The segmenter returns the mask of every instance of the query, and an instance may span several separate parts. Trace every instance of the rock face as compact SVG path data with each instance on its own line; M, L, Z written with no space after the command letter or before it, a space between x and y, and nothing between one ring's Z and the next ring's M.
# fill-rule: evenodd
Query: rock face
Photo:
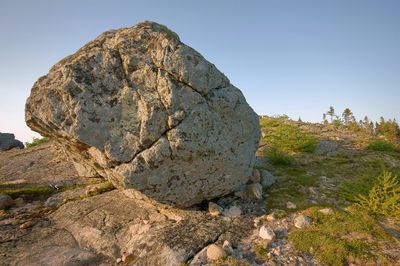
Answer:
M151 22L143 22L133 27L105 32L72 55L65 58L55 65L46 76L40 78L34 85L26 104L26 122L30 128L59 142L72 160L81 176L102 175L120 189L130 189L131 196L149 198L165 203L185 207L232 192L246 182L251 173L260 136L258 117L249 106L239 89L230 84L227 78L197 52L180 41L178 36L164 26Z
M0 151L4 151L9 150L15 148L23 149L24 147L23 143L15 138L14 134L8 133L0 133Z

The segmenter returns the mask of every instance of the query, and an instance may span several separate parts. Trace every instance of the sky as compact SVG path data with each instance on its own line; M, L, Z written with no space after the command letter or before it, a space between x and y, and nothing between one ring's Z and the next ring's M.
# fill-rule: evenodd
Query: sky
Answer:
M19 140L26 142L39 135L29 130L24 121L24 105L34 83L39 77L47 74L51 66L66 56L71 54L106 30L132 26L144 20L151 20L165 25L178 34L183 42L197 50L229 78L232 84L240 88L251 106L259 114L272 115L287 114L290 118L313 122L321 121L322 115L332 104L339 114L348 106L359 120L366 115L376 121L380 117L400 119L400 0L338 0L332 1L310 0L262 0L258 1L212 0L125 1L77 0L60 1L0 0L0 132L14 133Z

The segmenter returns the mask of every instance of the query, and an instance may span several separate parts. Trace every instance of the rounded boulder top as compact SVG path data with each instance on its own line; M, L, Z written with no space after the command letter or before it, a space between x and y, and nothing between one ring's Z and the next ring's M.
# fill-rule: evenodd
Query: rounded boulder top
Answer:
M127 194L181 207L185 207L233 192L246 182L252 171L259 142L260 134L258 117L248 104L240 90L231 84L227 77L195 50L181 42L177 34L162 25L146 21L129 28L107 31L74 53L54 65L46 76L41 77L34 85L26 102L25 119L31 129L56 140L73 162L80 176L101 175L120 189L126 189Z

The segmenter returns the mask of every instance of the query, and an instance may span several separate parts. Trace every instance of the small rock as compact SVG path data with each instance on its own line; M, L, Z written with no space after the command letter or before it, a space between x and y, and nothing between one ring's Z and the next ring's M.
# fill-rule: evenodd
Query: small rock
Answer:
M318 194L314 187L308 187L308 190L309 194L317 198L318 196Z
M295 204L292 202L288 201L286 205L286 208L289 209L296 209L297 208L296 204Z
M24 223L19 226L20 229L26 229L32 227L35 223L35 222L31 220L29 221L28 221Z
M261 178L261 183L262 187L267 188L271 186L277 181L277 176L276 178L273 174L266 170L261 170L260 173Z
M223 208L217 204L213 202L209 202L208 205L208 209L209 213L213 216L218 216L223 212Z
M276 236L276 235L273 230L269 227L265 226L262 226L259 231L259 235L262 239L271 241L275 240Z
M231 243L227 240L225 240L222 246L222 247L228 255L229 254L233 254L233 249Z
M247 185L245 191L246 191L246 195L250 198L257 199L262 199L262 187L260 183L255 183Z
M302 214L300 215L298 215L294 220L294 225L295 227L300 229L304 229L310 226L312 221L313 220L309 217Z
M51 207L56 206L62 203L61 202L59 199L53 197L49 197L45 202L45 204L44 202L45 207Z
M268 214L266 217L266 220L270 222L277 220L276 219L275 214L274 213L270 213L272 214Z
M261 178L260 171L257 169L253 169L252 176L249 177L249 180L252 182L258 182L256 183L260 182L260 176Z
M233 206L229 208L224 210L223 212L223 216L228 217L236 217L241 215L241 210L240 208L236 206Z
M234 194L235 197L241 198L245 198L245 194L244 191L240 190L239 191L235 191Z
M14 201L15 205L18 207L20 207L24 205L25 203L24 199L20 197L18 199L17 197Z
M330 208L323 208L325 209L320 209L319 212L323 214L328 215L333 214L333 210Z
M321 182L327 182L328 180L329 179L325 176L320 176L319 179Z
M225 250L221 247L215 244L212 244L208 246L207 251L207 255L208 259L213 260L218 260L218 259L223 257L227 255L226 254Z
M12 206L14 203L13 199L8 195L6 194L0 194L0 210L5 209Z

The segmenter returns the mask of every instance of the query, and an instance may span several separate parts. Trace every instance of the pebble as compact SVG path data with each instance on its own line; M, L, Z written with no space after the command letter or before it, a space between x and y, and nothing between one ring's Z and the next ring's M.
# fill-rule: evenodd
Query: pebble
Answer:
M330 208L323 208L325 209L320 209L319 212L323 214L328 215L333 214L333 210Z
M255 183L247 185L245 191L246 191L246 195L250 198L257 199L262 199L262 187L260 183Z
M312 221L313 220L309 217L302 214L301 214L297 216L296 217L294 220L294 225L295 227L300 229L304 229L310 226Z
M275 232L269 227L265 226L262 226L259 231L259 235L262 239L271 241L275 240L276 236Z
M34 221L30 220L31 221L28 221L24 223L19 226L20 229L26 229L32 227L34 225Z
M275 214L274 213L270 213L272 214L268 214L266 217L266 220L270 222L277 220L276 219Z
M240 208L236 206L233 206L229 208L224 210L223 212L223 216L228 217L236 217L241 215L241 210Z
M252 176L249 177L249 180L252 182L256 182L256 183L260 182L261 177L260 172L258 169L253 169Z
M228 255L229 254L233 254L233 248L231 243L227 240L225 240L222 246L222 247Z
M218 216L223 212L223 208L217 204L213 202L209 202L208 205L208 209L209 213L213 216Z
M289 209L296 209L297 208L296 204L295 204L292 202L288 201L286 205L286 208Z
M208 246L207 251L207 258L211 260L217 260L225 256L226 256L226 254L225 250L221 247L215 244L212 244Z
M6 194L0 194L0 210L3 209L5 209L12 206L14 203L13 199L8 195Z

